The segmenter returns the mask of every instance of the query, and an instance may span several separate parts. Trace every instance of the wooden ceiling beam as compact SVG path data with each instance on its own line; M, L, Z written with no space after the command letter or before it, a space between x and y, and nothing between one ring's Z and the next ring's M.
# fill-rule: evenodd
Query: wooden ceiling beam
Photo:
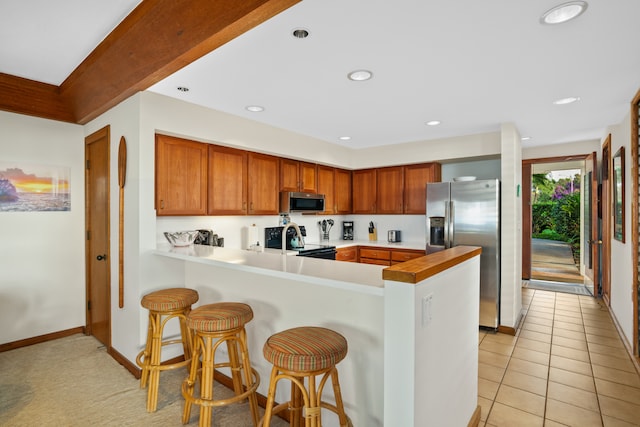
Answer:
M43 83L11 75L0 73L0 110L27 115L67 122L75 122L74 116L68 105L64 103L60 95L58 86Z
M134 94L147 88L215 49L302 0L143 0L96 48L72 73L59 87L44 84L6 75L0 75L0 109L14 112L59 120L85 124Z

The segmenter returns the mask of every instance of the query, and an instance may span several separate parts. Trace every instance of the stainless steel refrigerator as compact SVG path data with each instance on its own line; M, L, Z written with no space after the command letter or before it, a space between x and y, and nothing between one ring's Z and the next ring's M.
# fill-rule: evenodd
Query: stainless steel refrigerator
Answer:
M479 326L497 328L499 324L500 299L500 183L498 179L432 183L427 184L426 227L426 254L461 245L482 246L482 252L480 259L480 313Z

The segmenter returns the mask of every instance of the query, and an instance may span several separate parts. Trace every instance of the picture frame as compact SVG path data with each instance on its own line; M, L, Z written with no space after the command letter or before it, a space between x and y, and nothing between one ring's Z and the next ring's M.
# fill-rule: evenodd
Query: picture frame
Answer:
M612 161L613 207L613 223L614 229L613 231L614 239L619 241L625 244L625 162L624 147L620 147L620 148L613 157Z

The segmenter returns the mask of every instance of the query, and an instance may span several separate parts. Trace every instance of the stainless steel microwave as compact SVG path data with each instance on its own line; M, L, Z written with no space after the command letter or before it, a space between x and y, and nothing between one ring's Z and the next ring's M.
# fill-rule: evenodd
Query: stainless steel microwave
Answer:
M304 213L323 212L325 209L325 199L324 194L320 194L297 192L282 191L280 194L280 213L290 213L299 212Z

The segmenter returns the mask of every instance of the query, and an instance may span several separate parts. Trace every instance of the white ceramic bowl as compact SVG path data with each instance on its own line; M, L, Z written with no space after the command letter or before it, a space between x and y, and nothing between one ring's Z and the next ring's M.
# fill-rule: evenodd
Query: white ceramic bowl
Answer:
M177 247L188 246L194 243L194 241L199 234L199 231L181 231L177 232L163 232L166 238L172 245Z
M462 177L457 177L453 178L453 181L472 181L476 180L476 177L474 176L460 176Z

